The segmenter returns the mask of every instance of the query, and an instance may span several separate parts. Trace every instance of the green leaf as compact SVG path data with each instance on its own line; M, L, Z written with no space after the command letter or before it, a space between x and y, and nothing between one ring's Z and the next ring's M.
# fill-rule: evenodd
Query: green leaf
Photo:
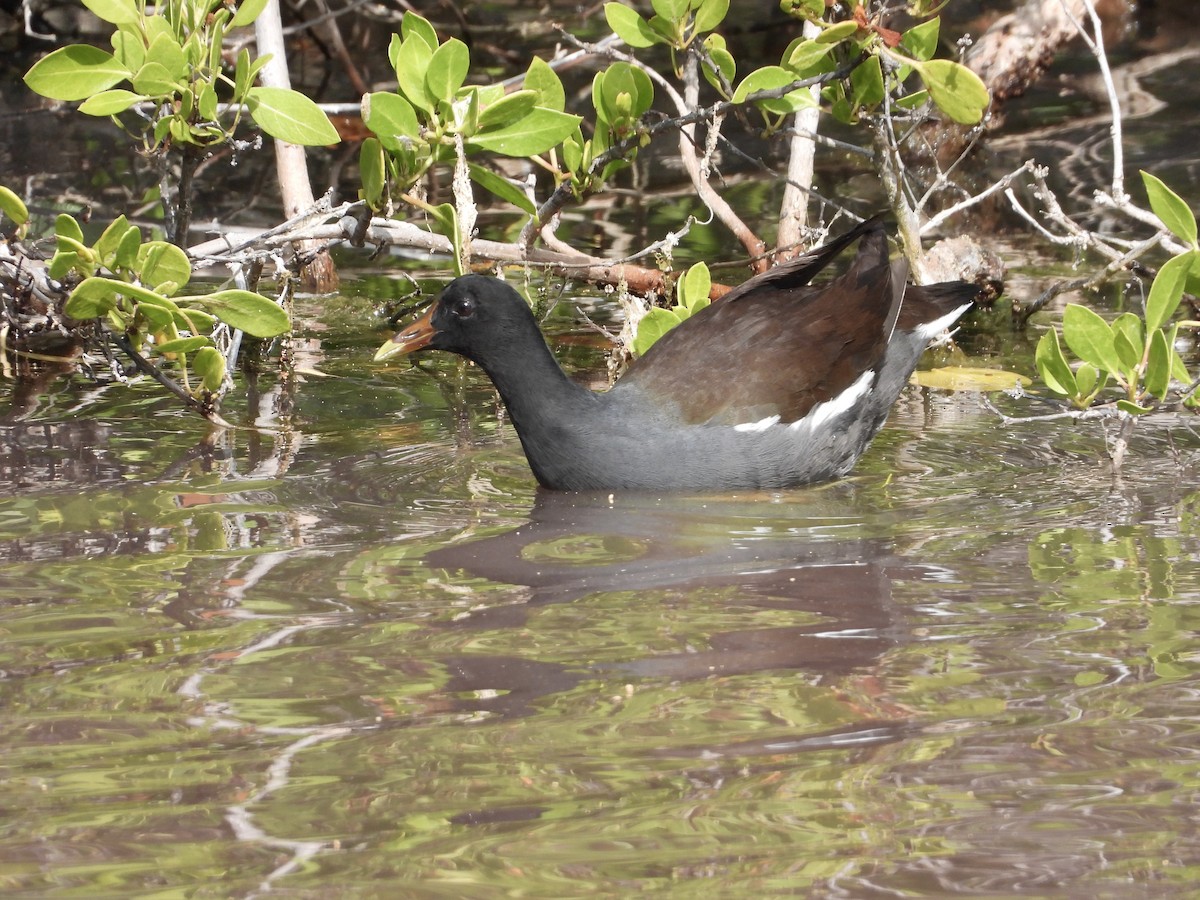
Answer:
M1152 412L1154 408L1148 407L1140 406L1126 399L1119 399L1116 404L1119 409L1131 415L1140 415Z
M115 115L128 109L139 103L151 99L147 96L122 89L110 89L93 95L83 102L79 108L80 112L94 116L108 116Z
M680 304L688 308L691 312L695 312L707 305L711 288L711 277L708 267L705 262L701 261L691 266L679 281L677 287L677 299Z
M1096 390L1100 375L1099 370L1094 366L1088 363L1082 363L1075 372L1075 378L1078 391L1078 395L1075 399L1081 402L1087 402Z
M901 39L901 45L915 60L924 61L932 58L937 49L940 29L940 17L935 17L908 30Z
M492 103L481 110L478 121L480 130L506 126L519 120L531 112L536 107L538 96L536 92L528 90L518 90Z
M144 64L132 78L133 88L139 93L153 97L169 97L182 92L183 86L163 65L151 61Z
M689 4L688 0L651 0L651 5L657 15L669 21L675 22L681 20L687 13L689 9Z
M523 85L523 90L531 90L537 93L536 105L544 108L560 111L565 110L565 92L560 79L551 66L539 57L535 56L526 72Z
M10 219L17 226L25 224L29 219L28 210L22 199L10 189L0 184L0 211Z
M146 62L158 63L166 70L173 81L183 81L187 79L189 74L189 65L182 48L172 35L161 35L153 41L146 53Z
M1035 362L1042 380L1055 392L1069 397L1076 397L1079 392L1075 377L1061 349L1056 331L1052 329L1043 334L1038 343L1035 353Z
M426 85L425 74L429 67L433 52L423 39L406 40L397 48L395 68L400 91L413 105L427 113L432 113L437 98L432 97Z
M250 89L249 94L251 116L263 131L274 138L294 144L308 146L321 146L338 144L339 136L327 117L311 99L293 90L261 86Z
M206 336L193 336L191 337L179 338L156 345L158 352L162 354L175 353L192 353L203 347L213 346L210 338Z
M712 62L717 68L726 83L732 85L736 70L736 63L733 57L726 49L724 40L720 35L714 34L705 39L704 46ZM724 94L726 88L717 77L708 64L704 63L702 67L702 71L707 81Z
M137 226L131 226L125 215L120 215L105 229L93 247L98 257L105 265L109 265L115 256L118 246L128 230Z
M621 3L609 2L604 5L605 18L609 26L616 35L629 46L635 48L646 48L664 41L635 10Z
M1128 381L1132 381L1135 375L1136 367L1140 365L1145 346L1145 342L1141 318L1131 313L1124 313L1111 323L1114 335L1114 346L1122 366L1122 371Z
M727 15L730 5L729 0L702 0L696 8L693 26L693 34L699 34L714 30L720 25Z
M379 139L380 144L387 149L396 151L403 143L403 138L419 141L421 131L416 112L410 103L398 94L390 92L378 92L364 95L362 101L362 118L364 123Z
M29 88L42 96L61 101L72 101L81 100L107 89L121 81L130 78L132 73L116 60L114 56L98 48L85 45L71 45L54 51L33 65L23 78Z
M1114 346L1114 335L1110 326L1101 317L1091 310L1078 304L1067 304L1063 317L1063 337L1069 348L1081 359L1109 373L1121 372L1121 365Z
M649 109L653 102L653 84L644 71L624 62L615 62L602 73L602 78L594 80L594 92L599 85L599 97L593 97L594 104L598 99L599 104L598 109L611 123L617 123L624 119L637 119ZM622 94L628 94L628 106L619 100Z
M290 326L289 316L277 303L258 294L243 290L232 289L201 296L187 298L188 302L210 311L229 326L257 338L269 338L286 332Z
M238 7L237 11L230 23L230 27L243 27L254 23L267 4L268 0L242 0Z
M64 306L65 313L73 319L85 320L102 316L115 309L119 297L124 297L158 306L174 305L170 300L142 287L113 279L94 276L85 279L76 287Z
M1173 234L1185 242L1194 246L1197 242L1197 222L1194 214L1186 202L1155 176L1143 170L1140 174L1146 189L1151 209Z
M212 83L205 83L201 89L198 99L198 110L201 117L205 120L213 122L217 120L219 112L218 99L216 91Z
M825 14L825 0L781 0L780 7L783 12L796 18L812 20L820 19Z
M1161 267L1152 284L1146 302L1146 327L1151 331L1163 327L1175 312L1182 298L1186 281L1192 266L1200 261L1200 255L1195 251L1190 251L1169 260Z
M139 248L137 258L137 269L141 282L161 292L166 284L174 284L177 288L189 282L191 275L190 262L184 250L165 241L151 241L144 244ZM174 291L162 291L167 294Z
M1170 349L1171 361L1170 378L1183 384L1190 384L1192 379L1187 367L1176 349L1176 345L1180 323L1175 322L1167 339L1167 344Z
M1172 364L1172 348L1168 345L1166 336L1162 329L1157 329L1152 334L1144 382L1147 390L1161 401L1165 400L1170 385Z
M141 302L136 305L135 315L137 320L136 327L145 328L154 333L167 332L173 325L174 319L172 310L149 302Z
M897 106L903 109L910 110L917 109L925 104L929 99L928 91L924 90L920 90L898 98L894 101Z
M139 21L141 16L133 0L83 0L84 5L103 21L114 24L132 24Z
M739 83L732 99L736 103L745 102L749 95L759 91L772 90L790 85L797 80L793 73L779 66L766 66L751 72ZM763 108L776 113L789 113L817 106L809 88L800 88L789 93L782 98L755 101Z
M57 216L55 224L55 233L57 237L71 240L81 245L84 240L82 229L76 219L68 214L62 213Z
M516 157L525 157L543 153L558 144L573 133L581 121L580 117L535 106L528 115L506 127L473 136L470 143L483 149Z
M940 59L914 64L933 101L950 119L961 124L972 125L980 122L987 109L990 100L987 88L979 76L965 66L950 60Z
M682 320L680 316L669 310L655 307L650 309L638 324L637 334L633 343L633 352L639 356L645 354L656 341L673 328L680 324Z
M820 43L827 44L835 44L856 34L858 30L858 23L852 20L847 20L822 29L820 34L816 36L815 40Z
M452 37L439 47L431 57L425 78L426 87L435 100L452 101L465 80L470 66L470 54L466 44Z
M801 40L797 41L785 60L785 65L796 73L803 73L807 77L809 71L825 60L832 46L812 40Z
M201 348L196 352L191 364L193 369L200 378L204 389L210 392L217 392L224 383L226 372L226 363L222 354L215 347L209 346Z
M132 270L136 266L139 248L141 247L141 232L137 226L131 226L121 237L115 252L113 261L116 267L127 270Z
M536 216L537 208L528 195L516 185L498 174L473 163L467 163L471 179L488 191L532 216Z
M850 78L852 89L852 101L856 107L872 108L882 102L884 97L884 87L883 76L879 57L871 55L851 72Z
M402 37L406 42L415 37L422 41L431 53L440 45L435 30L428 21L413 11L405 11L402 21L401 28Z
M60 280L65 277L67 273L73 270L83 273L94 270L93 266L84 263L79 253L72 251L67 251L60 248L54 255L50 261L47 270L50 277L56 280Z
M110 41L117 61L129 71L136 71L145 61L146 47L140 32L135 28L124 26L113 32Z
M368 138L361 144L359 159L359 167L360 179L363 186L362 197L373 210L379 210L382 206L381 202L385 184L383 151L381 143L377 138Z

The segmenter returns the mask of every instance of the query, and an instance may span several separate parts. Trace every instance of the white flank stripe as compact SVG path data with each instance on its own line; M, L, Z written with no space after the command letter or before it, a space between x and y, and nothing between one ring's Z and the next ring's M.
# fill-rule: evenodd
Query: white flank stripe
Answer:
M823 423L853 408L872 388L875 375L874 370L867 370L854 383L832 399L818 404L802 419L788 425L794 430L806 425L814 429Z
M914 330L914 334L926 342L931 340L955 322L969 308L974 304L968 302L946 315L932 322L924 324Z
M763 431L779 422L780 416L775 415L755 422L738 424L734 426L734 430L741 432L759 432Z

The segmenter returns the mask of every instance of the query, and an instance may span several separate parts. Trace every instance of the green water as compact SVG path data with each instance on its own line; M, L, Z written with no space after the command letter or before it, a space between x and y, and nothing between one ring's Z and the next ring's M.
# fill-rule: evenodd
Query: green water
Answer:
M696 896L1190 896L1198 877L1198 543L1200 441L1188 420L1143 422L1120 480L1103 473L1104 435L1098 426L1003 425L971 395L910 390L850 480L777 494L680 498L540 495L481 375L448 359L431 359L422 369L374 368L366 361L381 336L363 299L316 311L300 343L302 383L285 389L265 374L255 394L231 401L232 418L271 426L212 435L147 385L99 390L84 379L58 384L0 429L0 694L5 726L0 735L0 890L8 897L250 897L267 888L288 897ZM573 367L597 359L571 349Z

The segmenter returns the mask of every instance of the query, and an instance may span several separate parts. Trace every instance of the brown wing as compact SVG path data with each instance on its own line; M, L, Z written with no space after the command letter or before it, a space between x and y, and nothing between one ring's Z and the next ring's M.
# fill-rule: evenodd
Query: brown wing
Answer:
M666 334L623 377L620 383L636 385L649 396L677 405L686 423L739 424L778 415L784 423L799 420L816 404L838 395L868 369L876 368L882 360L905 285L902 271L894 279L882 225L872 219L827 245L749 281ZM861 235L863 239L851 270L825 286L815 287L805 284L847 244Z

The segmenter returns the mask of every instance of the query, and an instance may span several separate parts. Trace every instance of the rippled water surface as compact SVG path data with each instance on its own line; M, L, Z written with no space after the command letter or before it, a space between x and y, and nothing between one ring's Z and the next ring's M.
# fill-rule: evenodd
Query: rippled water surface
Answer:
M1143 422L1121 479L1107 474L1100 426L1004 425L973 396L911 389L850 480L783 493L712 497L568 496L539 493L481 375L444 359L417 369L371 369L365 316L344 315L312 336L306 381L293 396L270 384L250 401L287 427L210 435L147 387L97 395L90 384L60 385L1 428L0 570L1 767L0 886L7 896L246 896L267 887L291 897L619 896L647 890L691 895L1192 897L1200 871L1198 682L1200 438L1185 420Z

